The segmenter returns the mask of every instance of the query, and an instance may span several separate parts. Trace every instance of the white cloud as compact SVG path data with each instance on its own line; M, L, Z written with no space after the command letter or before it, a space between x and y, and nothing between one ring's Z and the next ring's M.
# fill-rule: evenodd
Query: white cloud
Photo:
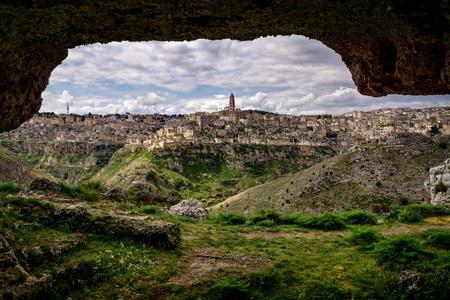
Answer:
M67 59L53 71L47 91L43 93L44 102L41 110L65 111L65 102L70 101L73 112L96 112L183 113L197 111L213 111L228 105L227 91L233 90L236 97L236 104L240 107L296 114L322 112L341 113L355 109L364 110L382 107L450 105L449 96L416 97L395 95L382 98L373 98L360 95L353 83L350 73L336 53L319 42L299 36L279 36L262 38L245 42L226 40L217 41L201 40L189 42L162 42L97 44L71 49Z

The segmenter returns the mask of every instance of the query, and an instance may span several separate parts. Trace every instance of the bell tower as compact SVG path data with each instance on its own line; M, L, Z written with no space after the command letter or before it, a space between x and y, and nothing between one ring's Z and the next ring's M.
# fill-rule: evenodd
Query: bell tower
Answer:
M235 101L233 93L231 91L231 93L229 101L229 106L231 111L235 111Z

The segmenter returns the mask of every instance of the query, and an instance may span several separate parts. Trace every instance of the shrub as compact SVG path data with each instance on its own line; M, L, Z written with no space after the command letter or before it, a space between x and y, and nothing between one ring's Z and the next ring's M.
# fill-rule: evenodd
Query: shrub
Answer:
M405 223L414 223L422 221L423 218L434 216L446 216L450 215L450 209L443 206L438 205L424 204L412 204L403 209L392 209L385 215L385 220L390 221L399 220Z
M275 223L279 223L281 220L281 214L278 212L274 210L257 210L254 215L252 215L249 219L249 223L252 224L256 224L262 221L269 220L273 221Z
M80 185L70 186L72 185L67 185L63 183L59 183L63 190L68 196L72 198L76 198L81 201L94 202L99 201L101 197L100 193L101 187L100 183L96 181Z
M342 218L343 216L347 224L356 225L377 225L378 215L373 213L362 211L361 209L357 209L350 212L346 212L341 214Z
M447 149L447 147L448 147L446 142L442 142L438 144L439 147L443 149Z
M281 223L286 224L297 224L299 218L302 217L303 213L304 212L298 212L291 214L281 219Z
M316 218L316 224L317 228L325 229L330 230L337 230L346 228L346 226L345 222L342 217L339 216L335 214L330 213L326 213L322 215L321 215Z
M355 230L348 238L348 241L351 243L355 245L364 246L369 246L375 243L380 241L382 237L379 233L369 228L363 228Z
M422 215L418 212L417 211L413 211L403 210L405 211L401 211L398 215L398 220L403 223L418 223L422 221L423 219Z
M437 184L436 184L434 188L435 192L436 193L440 193L440 192L444 193L447 192L448 186L446 185L441 181Z
M385 215L384 220L387 221L394 221L398 219L398 215L400 214L401 210L397 209L392 209L394 210L391 210Z
M432 253L426 252L421 244L416 239L409 237L405 237L403 236L381 241L375 245L373 252L378 262L390 269L400 269L411 268L432 257Z
M219 215L213 219L213 222L220 224L229 225L237 225L246 223L247 219L244 215L233 213L235 212L231 212L229 213L219 213Z
M0 182L0 193L7 194L14 194L19 193L19 192L24 190L21 186L17 185L12 182L8 182L6 183Z
M83 192L83 188L81 185L77 185L73 186L62 183L59 183L65 194L72 198L78 198Z
M449 230L439 229L430 229L422 233L422 236L426 239L425 244L428 245L432 245L432 246L448 250L450 250L450 232Z
M257 225L267 227L272 227L276 226L276 223L272 220L265 220L258 222Z
M314 216L299 217L296 222L301 226L329 230L337 230L347 228L344 219L340 216L336 214L330 213L326 213L319 216L313 217Z
M152 205L148 206L144 206L142 207L138 210L140 213L149 214L156 214L160 213L163 209L163 207Z
M249 284L242 280L237 279L239 278L228 277L221 280L217 282L209 289L208 294L208 299L223 299L223 300L227 299L231 300L238 299L250 299L251 295Z
M445 216L450 215L450 209L447 208L443 206L438 205L426 204L410 204L406 209L407 211L416 212L422 216L424 218L434 216Z

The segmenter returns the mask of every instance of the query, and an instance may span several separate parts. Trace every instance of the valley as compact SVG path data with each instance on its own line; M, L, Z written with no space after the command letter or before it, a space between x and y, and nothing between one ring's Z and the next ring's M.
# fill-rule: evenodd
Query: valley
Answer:
M152 148L136 142L87 141L40 139L36 137L1 140L0 229L0 298L11 299L307 299L444 299L448 292L448 262L450 211L448 207L450 150L448 136L441 131L437 133L402 132L344 147L340 145L259 144L224 141L217 143L206 137L202 142L173 144Z

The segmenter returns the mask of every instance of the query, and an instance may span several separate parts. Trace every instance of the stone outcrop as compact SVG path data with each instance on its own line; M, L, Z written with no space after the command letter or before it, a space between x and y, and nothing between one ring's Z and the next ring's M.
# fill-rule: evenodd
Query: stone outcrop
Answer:
M63 191L61 186L57 183L49 180L45 178L37 178L31 182L30 186L27 190L26 192L29 193L39 193L41 192L55 194L63 194Z
M125 236L157 246L172 247L178 247L180 240L180 230L179 225L175 224L160 222L155 222L149 223L131 219L126 219L113 216L96 216L83 206L76 206L72 207L51 209L50 215L53 224L70 224L76 228L87 231L120 236Z
M188 200L183 200L178 204L171 207L168 212L169 214L193 218L200 220L206 220L208 217L209 213L208 211L200 201L193 199L186 199Z
M450 205L450 159L447 159L443 164L432 168L429 171L429 179L425 183L425 187L430 190L431 198L431 203L437 205Z
M45 1L24 1L3 1L0 5L0 18L2 22L0 40L0 94L0 131L10 130L17 127L39 110L41 103L41 93L45 88L52 70L66 58L68 48L99 42L104 43L115 41L147 41L151 40L172 41L203 39L222 39L251 40L263 36L297 34L320 40L340 54L351 72L360 92L367 95L380 96L392 93L407 94L449 94L450 61L449 57L448 22L446 18L450 8L448 2L440 1L424 4L420 1L410 2L397 0L389 1L375 1L351 0L345 2L329 0L315 1L301 1L291 0L274 2L247 0L143 1L139 0L121 1L82 0L76 1L51 0Z
M34 221L33 216L45 213L46 221L53 226L63 225L68 227L75 232L90 233L95 232L102 234L129 237L155 246L171 248L179 246L180 241L180 228L178 224L156 221L151 222L141 219L130 217L124 217L113 215L100 215L101 211L97 209L92 208L83 202L75 204L58 203L58 206L46 205L41 202L35 202L19 206L19 217L29 221Z
M26 299L35 296L38 290L38 279L28 274L19 263L16 256L8 243L0 233L0 299Z

